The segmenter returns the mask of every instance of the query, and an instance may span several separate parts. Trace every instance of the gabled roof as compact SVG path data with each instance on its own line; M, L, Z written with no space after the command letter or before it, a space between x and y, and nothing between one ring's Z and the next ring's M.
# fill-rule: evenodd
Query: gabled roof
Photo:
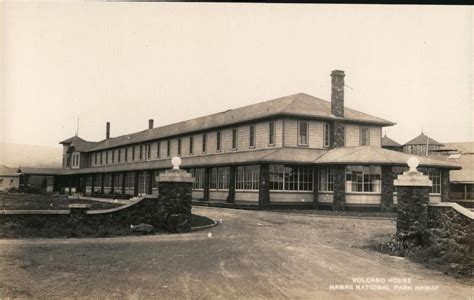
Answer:
M407 145L428 145L426 144L433 145L443 145L429 137L423 133L420 134L420 135L411 140L404 144ZM428 141L429 139L429 143Z
M385 134L382 138L381 143L382 147L401 147L402 145L386 136Z
M345 107L344 118L339 118L331 114L331 103L327 101L302 93L297 94L275 99L214 114L164 126L146 130L139 132L112 138L98 142L90 151L100 150L162 138L219 127L251 121L276 116L294 116L325 119L332 120L344 120L382 126L393 126L395 123Z
M69 145L74 147L76 151L82 152L86 152L90 150L99 143L97 142L92 142L86 141L83 139L77 136L73 136L73 137L67 139L59 143L65 145L69 144Z
M373 146L361 146L357 147L350 147L333 149L329 151L317 160L316 163L325 164L359 164L402 165L406 165L409 158L414 156L419 160L420 166L425 166L446 168L455 169L460 169L461 167L457 164L450 162L419 156L408 154Z

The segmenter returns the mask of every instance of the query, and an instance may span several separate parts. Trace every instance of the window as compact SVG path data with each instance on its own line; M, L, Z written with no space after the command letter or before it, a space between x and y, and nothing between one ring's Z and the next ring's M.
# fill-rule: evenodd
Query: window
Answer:
M238 137L238 133L237 128L233 128L235 129L232 129L232 149L235 150L236 150L238 146L237 145L238 139L237 141Z
M97 160L98 153L94 153L94 164L98 165L97 164L98 158Z
M236 190L259 190L260 165L250 165L248 166L238 166L236 169Z
M366 192L381 193L381 170L380 166L346 166L346 192Z
M143 145L140 145L139 148L139 160L142 160L143 158Z
M115 173L114 176L115 176L114 181L114 187L115 193L121 193L122 187L123 178L123 174L121 173Z
M368 127L361 127L360 130L360 144L361 146L365 146L370 144L370 139L369 141L370 136L370 132Z
M321 168L319 172L319 191L329 192L330 191L334 191L334 174L332 169L327 167L323 168Z
M433 168L419 168L420 171L425 175L427 175L432 182L432 186L430 194L431 193L436 194L440 194L441 192L441 175L439 169Z
M161 148L160 142L157 142L157 158L160 158L160 146Z
M118 163L122 162L121 161L121 149L119 149L118 152Z
M300 166L280 165L272 164L269 168L270 186L270 190L279 191L313 191L313 171L312 167L306 166Z
M127 162L128 160L128 148L125 148L125 154L124 161Z
M178 139L178 145L177 154L180 155L181 155L181 139Z
M192 155L193 153L194 140L192 136L189 138L189 154Z
M109 162L109 151L106 151L105 154L106 154L105 159L105 164L108 164Z
M204 134L202 136L202 153L206 153L207 149L207 136L208 135Z
M151 157L151 144L147 144L147 158L150 159Z
M330 124L328 123L324 123L324 128L323 132L324 138L324 144L323 142L324 147L330 147Z
M269 145L275 145L275 124L272 120L272 122L269 122Z
M230 169L229 167L220 167L216 168L212 168L210 169L209 178L209 189L214 190L227 190L228 188Z
M102 165L103 161L103 152L100 152L100 165Z
M112 163L116 162L115 161L115 150L112 150Z
M217 132L216 133L216 149L217 151L221 151L221 132L219 131Z
M249 147L251 148L255 147L255 126L253 125L252 124L249 128Z
M136 160L135 159L135 146L132 146L132 161Z
M298 140L298 144L301 145L308 145L308 123L306 122L300 121L298 124L298 133L299 131Z
M193 189L202 189L204 188L205 170L204 168L194 168L196 169L191 169L190 172L194 178L195 180L193 184Z
M126 173L125 186L129 188L134 188L135 184L134 182L135 180L135 176L134 172L128 172Z
M170 157L171 153L171 142L169 139L167 142L167 157Z
M111 187L112 185L112 174L110 173L106 173L104 176L104 187Z

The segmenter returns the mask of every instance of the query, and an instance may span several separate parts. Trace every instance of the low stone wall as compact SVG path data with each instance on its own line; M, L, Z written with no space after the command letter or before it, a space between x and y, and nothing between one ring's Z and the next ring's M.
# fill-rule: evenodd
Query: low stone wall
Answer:
M130 225L138 225L142 223L153 225L157 231L180 232L189 231L191 227L182 225L182 219L189 220L191 213L191 204L189 200L179 204L169 202L165 204L164 198L141 198L127 205L105 210L72 209L66 210L8 210L0 211L0 236L13 237L17 232L21 236L83 236L90 235L97 236L113 234L125 234L131 232Z
M429 245L430 254L435 257L436 262L441 263L448 263L451 272L466 275L472 275L474 268L474 226L473 221L474 217L474 213L455 203L444 202L439 204L430 204L428 210L428 219Z

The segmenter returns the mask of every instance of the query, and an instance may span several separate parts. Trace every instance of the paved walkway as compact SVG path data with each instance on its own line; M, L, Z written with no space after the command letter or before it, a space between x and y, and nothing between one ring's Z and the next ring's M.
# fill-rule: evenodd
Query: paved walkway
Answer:
M394 220L377 220L333 218L311 215L298 215L269 212L199 207L192 211L221 221L220 225L207 230L178 235L142 236L96 239L54 239L0 240L0 297L68 297L85 296L89 297L174 298L213 299L262 298L363 299L473 299L472 281L455 279L406 260L375 253L365 248L369 241L383 234L394 233ZM399 282L398 288L408 290L394 290L395 282Z

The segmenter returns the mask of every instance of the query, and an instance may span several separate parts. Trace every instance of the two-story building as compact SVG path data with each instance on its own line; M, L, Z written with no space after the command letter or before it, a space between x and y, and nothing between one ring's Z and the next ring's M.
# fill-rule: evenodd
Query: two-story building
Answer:
M86 195L134 195L159 193L156 178L159 173L171 167L171 158L178 155L182 160L182 166L195 176L193 198L199 200L266 206L271 205L309 205L315 207L332 207L338 209L367 207L388 210L392 208L396 196L393 185L393 177L405 170L406 162L410 155L382 148L382 127L395 125L394 123L344 106L344 71L334 70L331 75L332 79L331 102L302 93L288 96L173 124L155 128L151 119L147 130L117 137L110 137L110 123L106 124L106 138L98 142L86 141L76 136L63 141L63 168L55 186L64 193L82 193ZM449 189L449 169L459 169L457 165L420 156L420 164L433 181L432 197L435 202L448 197Z

